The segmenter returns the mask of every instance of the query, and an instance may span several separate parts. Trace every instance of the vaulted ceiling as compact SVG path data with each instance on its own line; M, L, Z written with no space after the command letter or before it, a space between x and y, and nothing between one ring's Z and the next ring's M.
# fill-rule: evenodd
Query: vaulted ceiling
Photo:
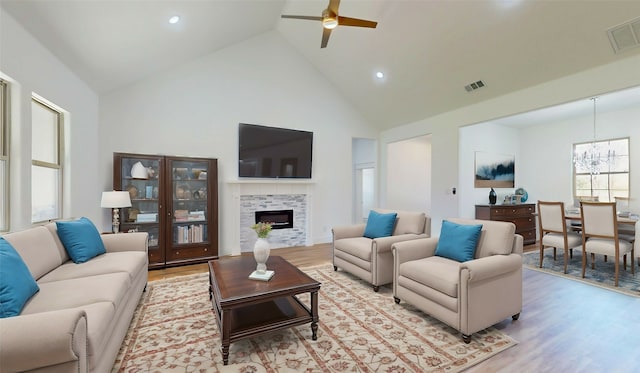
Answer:
M404 0L342 0L339 15L378 21L378 28L372 29L340 26L333 31L327 48L320 48L322 30L320 22L280 18L281 14L320 16L329 0L201 0L195 1L113 0L104 1L94 0L1 0L2 11L8 12L99 94L108 93L162 71L266 32L276 30L332 83L344 98L380 129L402 125L635 55L640 52L638 47L615 54L607 35L606 30L640 16L640 1L598 1L470 0L466 1ZM464 86L480 79L486 87L467 93ZM166 21L173 15L179 15L182 21L172 25ZM386 76L376 80L374 74L380 70Z

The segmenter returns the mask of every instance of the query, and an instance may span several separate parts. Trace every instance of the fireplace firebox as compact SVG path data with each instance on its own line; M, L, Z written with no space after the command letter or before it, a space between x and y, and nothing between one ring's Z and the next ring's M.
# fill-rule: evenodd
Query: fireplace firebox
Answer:
M272 229L280 229L293 228L293 210L265 210L261 211L255 211L255 223L268 222L272 224Z

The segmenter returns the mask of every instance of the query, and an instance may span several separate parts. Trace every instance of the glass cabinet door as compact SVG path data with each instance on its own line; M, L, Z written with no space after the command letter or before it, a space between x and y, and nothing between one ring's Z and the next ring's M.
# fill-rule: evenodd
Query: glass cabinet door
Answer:
M163 161L162 157L155 158L151 157L118 155L119 159L114 160L119 166L119 175L114 175L114 180L119 184L114 186L120 190L129 191L132 207L122 209L121 218L121 232L148 232L149 262L151 268L155 264L165 265L165 253L161 228L162 216L162 204L163 186L160 181Z
M171 205L169 209L171 216L168 223L170 226L168 230L170 236L171 247L167 252L167 262L177 262L216 255L212 249L210 240L211 206L212 177L216 178L214 167L211 159L183 158L173 158L167 158L167 167L169 184L168 190L171 195L169 199Z

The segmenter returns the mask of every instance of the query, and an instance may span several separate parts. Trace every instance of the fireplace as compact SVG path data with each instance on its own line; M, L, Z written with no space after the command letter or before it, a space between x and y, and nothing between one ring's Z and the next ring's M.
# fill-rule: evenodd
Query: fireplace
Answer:
M272 229L280 229L293 228L293 210L265 210L261 211L255 211L255 223L268 222L272 224Z

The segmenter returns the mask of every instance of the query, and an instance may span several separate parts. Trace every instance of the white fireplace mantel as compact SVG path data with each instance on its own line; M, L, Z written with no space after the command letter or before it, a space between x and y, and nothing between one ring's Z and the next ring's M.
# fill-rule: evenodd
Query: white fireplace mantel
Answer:
M316 182L312 179L293 179L287 178L285 179L238 179L230 180L226 182L228 189L233 200L234 207L232 212L233 220L232 226L234 227L232 234L234 245L232 249L232 254L239 254L242 250L240 243L241 239L241 220L240 216L241 212L241 196L256 195L268 196L269 195L299 195L301 194L306 196L306 219L305 229L306 245L309 246L313 244L312 223L313 193Z

